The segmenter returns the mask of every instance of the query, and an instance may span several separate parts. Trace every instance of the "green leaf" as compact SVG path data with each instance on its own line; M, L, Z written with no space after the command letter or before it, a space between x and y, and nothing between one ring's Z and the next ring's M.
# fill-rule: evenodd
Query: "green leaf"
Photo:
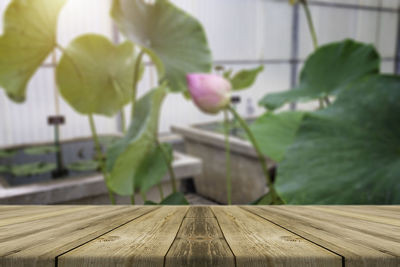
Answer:
M252 69L246 70L242 70L234 75L231 79L232 89L235 90L240 90L245 89L252 86L254 83L259 73L260 73L264 70L264 66L259 66L259 67Z
M368 45L350 40L329 44L321 47L308 58L301 73L299 86L291 90L279 93L268 94L258 103L270 110L276 109L288 102L307 100L311 100L336 94L351 83L356 81L363 77L373 74L379 74L380 57L372 45Z
M151 51L150 55L153 61L159 69L165 69L165 75L158 73L162 83L166 79L171 90L181 92L187 90L186 81L186 74L192 72L210 72L212 65L212 60L205 33L201 24L194 18L185 12L175 6L167 0L156 0L154 4L146 3L142 0L113 0L112 16L122 32L132 41L148 49L146 52ZM163 67L160 62L157 58L161 60Z
M183 193L179 192L177 192L167 196L162 202L161 200L160 205L189 205L189 204L185 197Z
M151 91L140 99L136 104L134 117L127 133L126 136L109 148L107 152L107 168L110 174L107 178L107 184L113 191L121 195L132 195L135 189L140 182L140 178L138 174L138 169L156 147L156 140L158 132L158 123L160 108L166 93L165 87L160 87Z
M268 112L260 117L249 126L254 135L258 143L263 154L275 161L278 162L282 160L288 147L293 143L296 134L305 113L301 112L293 112L289 111L276 114Z
M57 82L60 92L66 101L77 111L83 114L99 114L109 116L113 116L125 105L130 102L133 93L133 89L134 51L133 43L127 41L117 46L113 44L106 38L100 35L92 34L86 34L73 40L65 50L56 69Z
M281 205L286 204L279 198L274 198L269 194L267 193L256 200L248 204L253 205Z
M98 169L99 168L99 164L98 161L92 160L82 160L84 161L80 161L74 162L72 163L67 166L68 169L74 171L94 171Z
M56 34L58 15L66 0L15 0L10 3L4 15L4 33L0 38L0 86L4 88L9 97L16 102L23 102L25 99L27 84L35 72L56 46Z
M288 149L285 159L278 167L278 174L276 187L282 198L290 204L400 204L400 122L399 118L400 110L400 77L376 76L353 85L351 89L346 90L339 94L337 101L329 108L305 116L293 145Z
M226 79L231 80L231 76L233 71L232 69L229 69L223 72L223 77Z
M53 145L48 145L50 146L40 146L32 147L24 149L24 153L30 155L38 155L49 154L54 153L58 151L57 147Z
M10 167L6 165L0 165L0 173L8 173L10 171Z
M8 158L13 157L16 153L17 151L16 150L8 149L0 149L0 158Z
M172 150L172 146L169 144L161 144L162 148L159 146L155 146L152 151L150 151L146 158L142 162L142 163L138 168L135 181L137 186L142 192L146 192L153 186L159 183L166 174L168 170L168 166L166 160L170 163L173 157ZM163 151L165 151L169 154L165 155Z
M56 169L56 164L52 163L42 162L36 162L32 163L18 165L15 165L11 167L11 173L15 176L25 176L38 175L50 172Z

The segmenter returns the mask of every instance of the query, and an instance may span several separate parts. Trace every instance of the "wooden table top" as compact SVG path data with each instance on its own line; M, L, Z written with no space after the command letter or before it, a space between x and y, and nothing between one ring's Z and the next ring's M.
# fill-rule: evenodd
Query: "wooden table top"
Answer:
M400 206L189 206L10 206L0 206L0 266L157 266L342 266L400 266Z

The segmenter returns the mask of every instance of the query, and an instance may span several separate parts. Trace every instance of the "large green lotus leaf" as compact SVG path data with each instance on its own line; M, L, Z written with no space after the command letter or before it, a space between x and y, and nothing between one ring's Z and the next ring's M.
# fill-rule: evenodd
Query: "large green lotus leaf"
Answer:
M56 164L52 163L44 162L35 162L33 163L29 163L25 164L15 165L11 167L11 173L15 176L24 176L39 175L43 174L48 173L56 169Z
M173 157L172 148L170 144L160 144L160 146L155 146L151 152L147 156L139 167L137 171L135 182L135 187L139 188L142 192L146 192L153 186L158 184L166 174L168 170L167 160L171 164Z
M305 116L293 145L288 150L284 159L278 167L277 189L283 199L290 204L400 204L400 100L400 77L376 76L353 85L353 87L340 93L336 102L329 108Z
M149 155L151 155L156 145L156 140L158 132L158 122L161 105L166 93L165 87L160 87L151 91L140 99L136 104L134 117L127 133L125 137L120 140L110 147L107 152L107 168L110 174L107 178L107 184L113 191L121 195L132 195L140 181L141 177L139 178L141 165L147 161Z
M263 154L275 161L278 162L282 160L288 147L293 143L296 134L305 113L301 112L290 111L286 112L283 112L276 114L268 112L261 116L249 126L254 135L258 143Z
M127 41L117 46L113 44L106 38L100 35L91 34L87 34L77 38L71 42L64 52L57 67L57 83L60 91L65 100L77 111L83 114L100 114L108 116L113 116L126 104L130 102L133 91L134 53L133 44Z
M41 155L55 153L59 150L58 149L56 146L52 145L49 145L45 146L37 146L31 147L24 149L24 153L30 155Z
M154 52L150 54L158 69L162 69L159 61L155 58L159 57L163 64L165 75L159 74L161 77L161 82L167 79L169 88L173 91L186 91L186 74L192 72L210 72L212 64L211 53L208 46L206 36L202 26L197 20L185 12L175 6L167 0L156 0L153 4L140 0L113 0L112 16L122 32L132 41Z
M0 38L0 86L4 88L9 97L16 102L21 102L25 100L26 88L29 81L38 68L56 46L56 34L58 15L66 0L13 0L8 7L4 15L4 33Z
M350 40L329 44L321 47L308 58L301 73L299 86L291 90L279 93L268 94L260 101L260 105L272 110L280 107L287 102L306 100L310 100L335 94L345 87L350 83L354 82L365 76L379 73L380 58L376 50L372 45L368 45Z

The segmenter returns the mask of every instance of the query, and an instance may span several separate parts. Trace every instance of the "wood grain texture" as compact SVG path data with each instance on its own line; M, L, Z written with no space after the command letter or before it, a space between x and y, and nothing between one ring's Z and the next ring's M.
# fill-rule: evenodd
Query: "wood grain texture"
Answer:
M133 207L103 206L78 206L72 207L77 211L65 213L66 209L61 209L54 205L50 212L46 207L44 212L38 211L37 216L27 215L27 221L18 216L14 218L18 219L12 223L8 220L7 224L0 227L0 266L54 266L56 257L115 228L140 216L156 209L155 207L143 207L137 208Z
M291 231L340 255L344 258L345 266L400 266L400 240L399 238L400 228L394 225L382 223L379 216L364 218L365 220L361 220L355 210L352 217L349 212L334 212L328 207L321 206L317 207L303 206L270 206L268 207L243 207L243 208Z
M211 207L220 225L226 239L236 258L237 266L295 266L299 267L304 266L342 266L342 261L341 257L286 230L258 216L248 212L238 207Z
M0 266L112 266L250 266L348 266L352 267L387 266L400 266L400 206L205 206L38 206L0 206Z
M189 211L184 219L176 238L169 251L166 257L165 266L170 267L178 267L191 266L195 267L200 266L235 266L235 258L224 238L217 221L209 207L190 207Z
M157 212L147 214L108 233L69 252L58 258L58 266L121 266L144 266L148 267L157 266L163 266L164 262L164 258L172 244L176 236L180 226L189 207L181 207L163 206L157 210Z

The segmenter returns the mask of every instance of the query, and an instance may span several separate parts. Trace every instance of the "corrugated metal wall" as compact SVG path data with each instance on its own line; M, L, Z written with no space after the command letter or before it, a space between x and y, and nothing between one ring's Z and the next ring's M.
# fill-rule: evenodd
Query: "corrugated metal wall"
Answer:
M290 83L293 59L301 61L297 69L301 69L301 63L313 49L303 10L299 10L297 56L293 58L293 9L286 0L172 0L178 5L200 19L206 30L216 63L235 70L254 67L263 64L265 69L252 89L240 93L243 103L238 107L241 113L246 114L247 106L253 106L259 114L263 110L256 108L256 103L265 93L284 90L290 87ZM395 49L397 37L398 0L310 0L311 7L320 44L349 37L375 44L384 59L383 68L384 72L393 72L395 60ZM23 104L14 104L5 97L4 92L0 89L0 146L23 143L49 141L53 138L53 132L46 122L47 116L56 113L56 106L52 63L48 59L45 65L37 72L29 85L27 101ZM113 38L112 22L109 17L110 0L69 0L61 15L59 25L59 42L65 47L74 38L81 34L89 32L100 33ZM164 104L162 112L160 130L168 131L171 124L182 125L204 121L214 120L219 117L203 115L189 102L179 95L170 95ZM62 139L90 135L86 117L75 112L59 97L59 109L61 114L66 116L67 124L61 128ZM96 117L97 126L100 133L112 133L118 131L117 119ZM141 95L156 84L156 75L153 67L147 66L148 70L139 88ZM2 14L9 0L0 0L0 10Z

